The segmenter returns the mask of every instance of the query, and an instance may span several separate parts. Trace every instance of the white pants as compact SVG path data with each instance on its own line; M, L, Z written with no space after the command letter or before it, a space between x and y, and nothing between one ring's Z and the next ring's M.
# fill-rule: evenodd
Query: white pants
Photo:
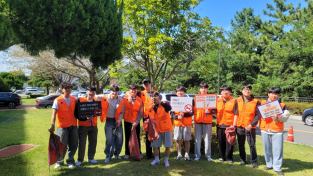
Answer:
M194 127L195 137L195 151L194 149L195 158L200 158L201 156L201 147L202 135L204 139L204 149L205 157L211 157L211 142L212 128L212 124L207 124L195 123L195 129Z

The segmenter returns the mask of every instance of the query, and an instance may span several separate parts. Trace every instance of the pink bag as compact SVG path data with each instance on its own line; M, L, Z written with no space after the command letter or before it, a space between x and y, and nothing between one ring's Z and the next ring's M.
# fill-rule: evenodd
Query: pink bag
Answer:
M155 140L159 138L158 132L157 132L155 124L155 121L151 119L147 119L144 123L142 127L147 134L148 132L148 140L153 143Z
M230 145L235 146L236 144L236 135L235 128L233 127L227 127L225 131L226 136L227 140L230 144Z

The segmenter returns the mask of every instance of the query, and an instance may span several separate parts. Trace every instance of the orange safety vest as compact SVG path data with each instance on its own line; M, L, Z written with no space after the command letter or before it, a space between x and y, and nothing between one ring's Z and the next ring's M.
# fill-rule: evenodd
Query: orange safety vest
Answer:
M206 116L205 109L201 108L198 108L194 107L194 122L197 123L212 123L212 118L213 118L212 114L207 114Z
M160 103L158 106L157 112L156 114L152 106L148 109L147 110L149 117L153 120L157 122L157 131L162 133L170 131L173 129L170 116L168 112L167 114L164 108Z
M229 125L233 125L234 117L233 110L235 103L236 100L231 97L229 97L229 98L225 104L225 106L223 102L223 98L218 98L217 103L217 124L222 125L222 124Z
M250 125L253 120L255 116L256 107L259 100L254 98L252 101L248 101L246 105L244 105L244 101L242 97L238 97L240 98L237 98L238 108L239 113L237 121L237 127L245 127L249 125ZM252 128L256 128L256 125L255 127Z
M70 95L70 103L69 107L68 105L62 95L56 98L58 104L57 119L57 127L60 128L66 128L72 126L70 125L77 126L77 120L74 115L75 108L76 104L76 99L75 97Z
M87 127L91 126L90 124L90 120L85 120L87 121L78 121L78 125L81 126L87 126ZM98 126L97 125L97 117L93 117L92 120L92 126ZM80 97L80 102L88 102L86 97L82 97L81 99ZM99 101L98 100L94 98L93 100L95 101Z
M127 122L134 123L136 120L139 113L139 110L142 103L142 101L137 95L136 99L133 104L128 102L127 97L128 99L128 95L126 94L124 98L125 106L125 110L124 121Z
M106 95L104 95L101 101L102 112L102 116L100 116L100 120L101 122L105 122L107 117L107 113L109 108L109 103L107 99ZM121 99L120 103L117 109L116 108L115 118L116 122L118 120L121 112L124 105L124 99Z
M277 123L274 122L272 118L263 119L261 116L260 120L260 124L259 125L261 130L269 131L267 130L274 131L283 131L284 129L284 123L279 121L279 119L277 119ZM264 99L261 103L262 105L267 103L266 99L265 101ZM284 103L280 103L280 104L283 109L285 106L285 104Z
M188 127L192 125L192 116L190 117L184 117L181 119L173 119L173 122L174 126L181 127L179 126ZM174 111L175 114L179 116L180 114L180 112L178 111Z
M140 97L144 105L144 113L143 117L146 118L147 118L149 113L148 112L147 110L153 105L153 102L152 102L150 97L147 95L147 91L145 90L141 92L141 96ZM155 90L150 91L152 92Z

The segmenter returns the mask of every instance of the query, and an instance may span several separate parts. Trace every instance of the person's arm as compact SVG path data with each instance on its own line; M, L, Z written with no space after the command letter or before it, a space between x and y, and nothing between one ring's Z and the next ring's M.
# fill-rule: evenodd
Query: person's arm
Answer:
M255 127L257 125L260 118L260 114L257 108L257 106L261 105L260 101L258 101L256 107L255 112L255 116L253 120L250 125L253 127Z
M284 113L280 116L278 116L279 121L283 122L287 122L290 116L290 112L288 111L286 106L284 106L283 111Z
M141 103L139 110L139 112L137 116L136 122L135 123L139 124L141 119L142 119L143 115L143 103Z
M74 112L74 116L78 119L78 100L80 99L77 99L76 102L76 104Z
M51 122L51 126L50 129L47 130L51 133L54 133L55 129L55 124L56 116L58 109L58 104L56 98L53 103L52 110Z
M235 101L235 105L234 103L233 111L234 117L233 126L236 126L238 117L238 112L239 114L238 109L238 104L236 100Z
M169 104L161 102L161 104L164 108L167 114L168 113L170 112L172 108Z
M119 118L117 122L118 124L117 126L118 128L121 123L124 116L125 110L125 104L123 104L122 110L120 114ZM124 99L124 101L125 101L125 100Z
M194 114L193 110L192 112L190 112L184 113L184 117L189 118L187 117L192 117Z
M178 116L173 112L175 111L170 111L170 116L174 119L178 119Z

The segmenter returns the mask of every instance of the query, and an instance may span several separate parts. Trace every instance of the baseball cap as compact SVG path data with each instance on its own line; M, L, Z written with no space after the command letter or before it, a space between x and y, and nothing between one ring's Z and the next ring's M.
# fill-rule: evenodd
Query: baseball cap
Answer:
M147 82L151 83L149 79L143 79L142 82L143 85L146 81Z

